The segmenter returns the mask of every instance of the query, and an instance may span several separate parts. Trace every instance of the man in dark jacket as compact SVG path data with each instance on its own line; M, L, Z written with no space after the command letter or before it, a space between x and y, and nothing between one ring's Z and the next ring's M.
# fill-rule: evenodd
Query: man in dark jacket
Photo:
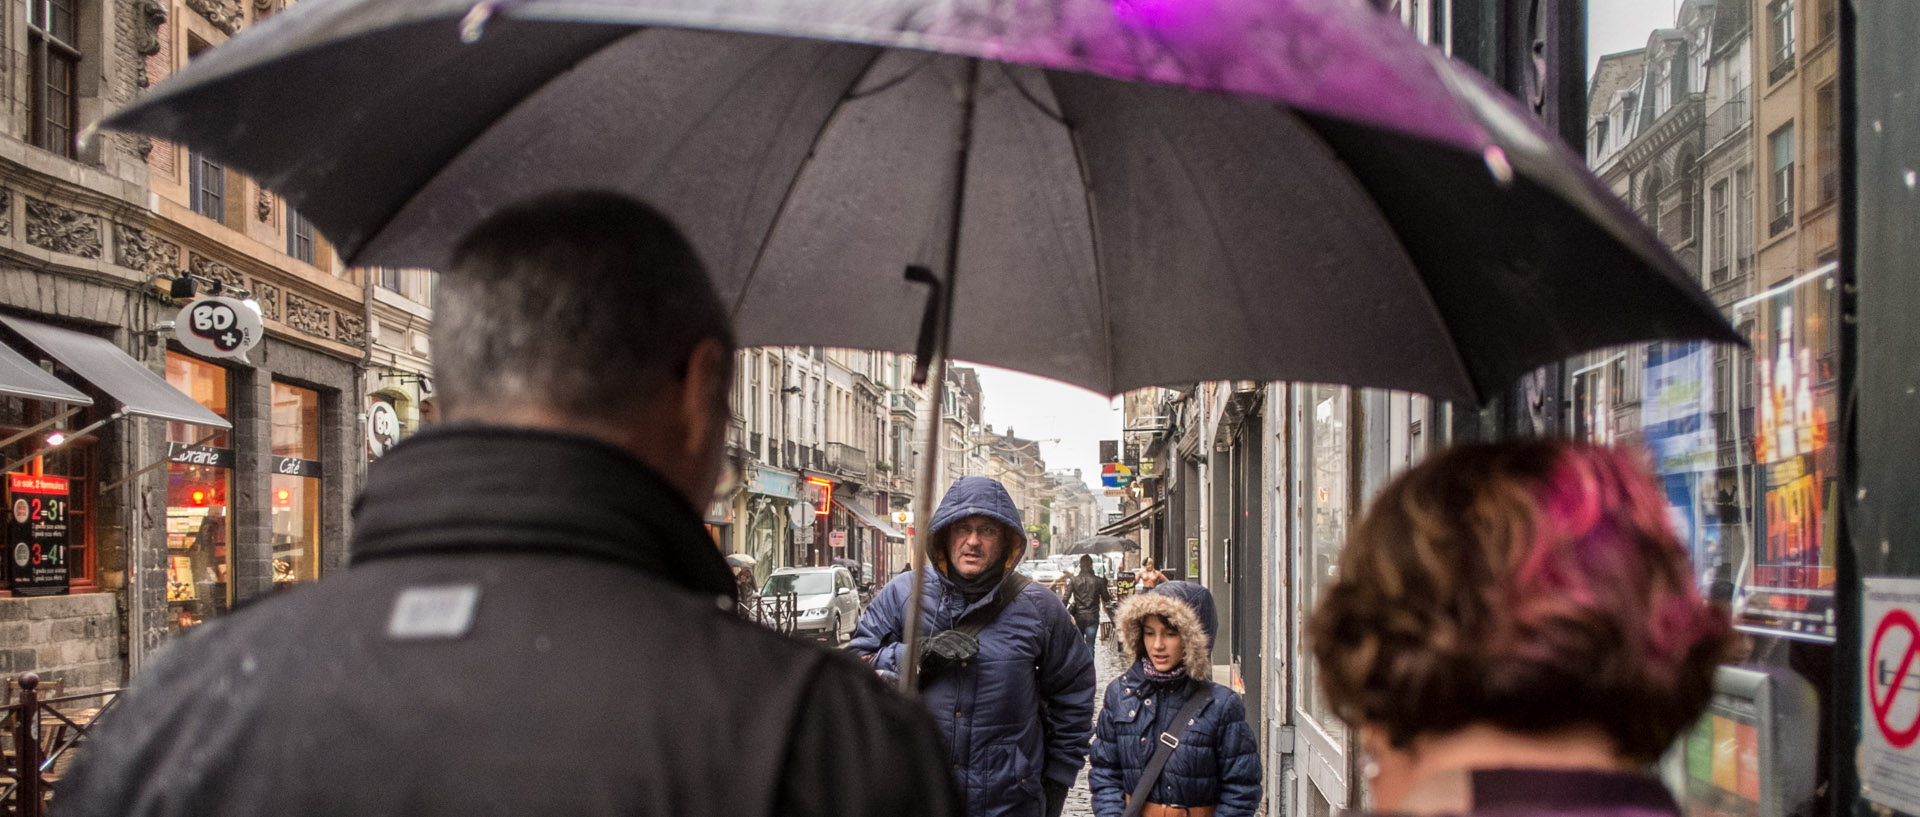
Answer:
M985 477L964 477L954 482L930 521L928 565L922 574L921 632L927 635L920 667L923 702L937 720L973 817L1058 815L1088 753L1096 679L1091 655L1055 594L1012 571L1026 549L1019 513L1003 485ZM848 648L884 672L899 673L906 658L904 619L914 575L899 575L871 602ZM985 621L1001 591L1007 593L1005 605L973 636L964 632L968 623Z
M854 660L793 642L731 615L735 587L699 515L715 483L724 443L732 348L725 313L691 248L668 221L644 205L610 194L547 195L501 211L461 242L437 294L434 347L445 426L422 431L374 464L356 510L351 569L205 624L169 646L105 720L59 791L62 815L821 815L959 814L958 800L931 721Z
M1080 561L1079 571L1069 583L1065 598L1066 606L1090 651L1096 646L1099 629L1099 621L1101 610L1113 601L1106 579L1095 574L1092 555L1082 554Z

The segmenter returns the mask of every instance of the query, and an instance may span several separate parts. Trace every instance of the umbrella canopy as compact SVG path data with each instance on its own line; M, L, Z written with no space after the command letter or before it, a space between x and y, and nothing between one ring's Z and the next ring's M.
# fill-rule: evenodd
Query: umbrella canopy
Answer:
M1097 535L1078 541L1061 552L1067 555L1098 554L1140 550L1139 544L1130 540L1113 536Z
M757 563L757 559L749 554L741 553L734 553L726 556L725 560L727 564L733 567L738 568L746 567L747 568L754 567Z
M309 0L204 55L104 125L182 142L281 193L356 265L440 266L456 237L501 205L542 190L616 188L659 205L681 224L708 262L743 343L912 350L926 292L901 276L908 264L939 270L952 286L951 356L1020 369L1106 392L1208 379L1300 380L1387 387L1480 402L1532 367L1600 346L1660 338L1739 339L1677 261L1566 149L1477 76L1419 43L1393 19L1349 0L1029 0L488 0Z

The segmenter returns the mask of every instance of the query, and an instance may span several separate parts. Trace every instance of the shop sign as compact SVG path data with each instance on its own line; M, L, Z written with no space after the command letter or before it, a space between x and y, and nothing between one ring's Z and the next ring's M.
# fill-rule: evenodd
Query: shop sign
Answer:
M69 587L68 544L69 481L62 477L13 474L8 479L8 537L10 588L14 594L24 596L67 594Z
M1189 579L1198 580L1200 573L1200 546L1198 538L1187 538L1187 551L1186 570Z
M1715 409L1712 386L1714 376L1712 348L1703 342L1654 344L1648 351L1644 370L1641 424L1643 440L1649 450L1667 502L1667 510L1675 532L1688 549L1694 565L1705 566L1721 562L1723 530L1715 502L1718 445L1712 413ZM1702 572L1702 591L1707 590L1713 574Z
M203 357L238 360L247 363L246 353L259 343L263 336L263 323L259 311L237 299L217 296L196 299L182 308L176 321L175 337L187 350Z
M391 404L383 400L374 399L368 409L367 434L369 455L376 458L385 454L398 441L399 431L399 423L397 413Z
M1920 813L1920 713L1920 579L1908 577L1867 577L1863 582L1861 670L1860 780L1863 797L1905 813Z
M232 469L235 465L236 459L233 451L229 449L186 444L174 442L169 444L168 461L179 464L206 466Z
M829 533L829 539L832 549L837 552L843 552L846 548L847 532L836 530Z
M1751 326L1749 340L1755 356L1753 402L1755 406L1752 553L1745 560L1733 601L1737 624L1745 630L1830 643L1835 639L1836 554L1839 546L1836 515L1840 485L1831 421L1837 416L1838 362L1837 311L1831 267L1736 306L1736 323Z
M799 482L798 475L786 472L757 468L752 471L752 477L747 488L748 492L790 500L799 498Z
M277 456L272 459L273 474L309 478L319 478L322 474L322 463L313 460L309 460L293 457L283 457Z

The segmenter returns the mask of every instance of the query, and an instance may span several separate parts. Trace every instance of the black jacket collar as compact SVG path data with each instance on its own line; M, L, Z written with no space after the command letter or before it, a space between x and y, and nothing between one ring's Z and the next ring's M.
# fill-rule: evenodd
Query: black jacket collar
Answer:
M723 559L702 526L700 514L656 472L616 446L588 437L534 429L454 424L426 430L401 443L370 467L367 487L355 504L354 565L404 555L501 551L568 553L623 562L694 591L732 596L735 587Z

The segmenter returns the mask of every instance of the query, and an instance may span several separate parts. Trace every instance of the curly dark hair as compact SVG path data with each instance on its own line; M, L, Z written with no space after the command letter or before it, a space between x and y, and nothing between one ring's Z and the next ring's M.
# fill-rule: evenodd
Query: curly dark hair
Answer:
M1475 723L1540 735L1576 727L1599 727L1625 759L1651 763L1701 715L1710 697L1713 673L1733 644L1726 608L1704 602L1690 575L1689 558L1671 531L1665 506L1646 471L1621 452L1560 439L1455 447L1389 483L1361 520L1341 554L1338 576L1306 623L1322 686L1334 712L1349 723L1374 725L1398 748L1408 748L1416 737L1446 734Z

